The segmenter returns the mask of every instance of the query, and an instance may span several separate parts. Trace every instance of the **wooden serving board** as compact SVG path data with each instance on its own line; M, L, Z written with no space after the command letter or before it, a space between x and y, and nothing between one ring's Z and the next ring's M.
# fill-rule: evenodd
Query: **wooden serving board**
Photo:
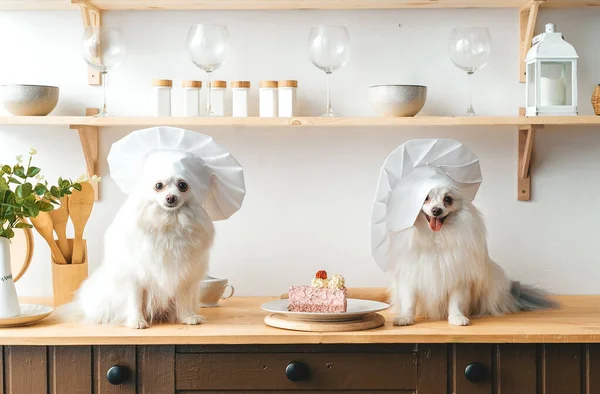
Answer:
M271 314L266 316L264 320L265 324L274 327L288 330L314 332L336 332L359 331L377 328L383 326L385 322L385 318L381 315L377 313L369 313L356 320L333 322L328 321L326 322L304 321L291 318L283 314Z

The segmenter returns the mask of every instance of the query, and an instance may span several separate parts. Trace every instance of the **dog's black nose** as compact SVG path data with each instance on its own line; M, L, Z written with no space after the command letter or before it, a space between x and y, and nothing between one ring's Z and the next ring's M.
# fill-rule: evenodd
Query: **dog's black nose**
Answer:
M173 204L177 201L177 197L174 195L168 195L166 198L167 203L169 204Z
M442 208L437 207L433 207L431 211L433 216L436 217L440 216L443 212Z

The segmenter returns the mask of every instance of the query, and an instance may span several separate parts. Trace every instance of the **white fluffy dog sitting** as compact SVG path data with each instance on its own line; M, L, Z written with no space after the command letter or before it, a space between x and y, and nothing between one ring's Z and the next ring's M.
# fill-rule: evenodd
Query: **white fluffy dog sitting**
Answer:
M457 189L447 186L433 188L424 202L414 227L406 230L407 234L394 246L398 262L393 273L395 303L399 306L399 312L394 321L395 325L413 325L416 314L436 320L447 319L450 324L462 326L470 324L468 316L500 315L521 310L535 310L550 307L554 305L542 292L531 287L521 285L508 279L503 270L490 257L487 250L486 229L480 213L470 201L464 200Z
M214 238L213 220L227 219L241 207L245 194L245 185L242 168L232 155L214 142L211 137L192 131L168 127L158 127L135 131L112 146L108 159L112 178L128 197L105 234L105 250L103 263L83 284L73 305L84 315L86 321L103 324L115 324L143 330L154 322L168 322L194 325L202 323L203 317L195 313L198 300L199 283L208 272L209 254Z
M143 192L129 197L106 232L104 262L84 284L77 296L87 321L105 324L123 324L128 327L142 329L157 321L163 321L195 325L202 322L203 318L195 313L199 283L208 271L209 251L214 239L214 228L211 220L191 191L188 181L179 174L166 174L142 185Z
M372 250L374 259L391 278L394 306L399 310L393 324L401 326L414 324L416 315L437 320L447 319L450 324L461 326L468 325L470 316L499 315L524 310L537 310L555 305L542 291L511 281L488 254L485 225L479 212L472 203L482 181L482 176L478 158L461 143L450 139L421 139L407 141L389 155L381 170L372 216Z

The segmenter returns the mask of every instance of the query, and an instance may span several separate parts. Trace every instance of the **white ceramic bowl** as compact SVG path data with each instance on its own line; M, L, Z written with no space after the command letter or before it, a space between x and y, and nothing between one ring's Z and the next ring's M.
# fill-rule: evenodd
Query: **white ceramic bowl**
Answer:
M28 85L2 85L0 88L0 99L7 111L13 115L20 116L45 116L52 112L57 104L59 96L59 88L54 86Z
M390 117L409 117L417 115L421 110L425 103L427 95L427 87L419 85L377 85L369 87L369 100L374 108L381 116Z
M217 307L220 300L230 298L234 293L234 287L228 284L228 279L215 278L207 275L200 285L200 307ZM228 290L229 288L229 294L225 295Z

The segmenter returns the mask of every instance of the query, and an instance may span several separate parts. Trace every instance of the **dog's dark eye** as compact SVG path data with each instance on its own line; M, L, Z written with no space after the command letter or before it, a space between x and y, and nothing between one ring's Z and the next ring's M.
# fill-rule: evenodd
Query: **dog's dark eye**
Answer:
M158 191L162 190L164 186L163 183L159 182L155 184L155 190Z
M182 181L181 180L178 184L178 186L179 190L183 192L187 190L188 188L188 184L186 182Z
M430 196L428 194L425 200L425 202L429 201L430 200Z
M444 199L444 203L448 204L452 204L453 200L451 196L446 196Z

